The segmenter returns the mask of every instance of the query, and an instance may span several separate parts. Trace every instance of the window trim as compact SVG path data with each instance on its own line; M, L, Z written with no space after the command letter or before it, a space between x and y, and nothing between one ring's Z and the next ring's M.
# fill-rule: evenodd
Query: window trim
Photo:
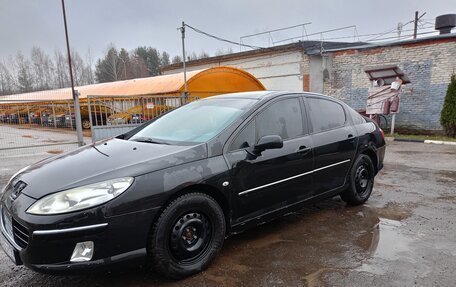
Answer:
M348 126L348 120L347 113L344 106L340 103L331 99L321 98L322 97L309 96L305 96L304 99L306 106L308 117L308 122L309 120L311 130L309 134L312 135L325 132L330 131L344 127ZM313 124L312 117L310 113L310 104L308 103L308 99L315 99L320 100L333 102L341 107L344 113L345 119L344 124L336 127L319 131L315 131Z
M299 101L299 105L301 112L301 118L303 122L303 134L298 136L286 139L282 139L284 143L297 138L308 136L311 134L311 127L307 121L309 117L308 112L302 100L306 95L301 93L294 94L290 94L284 95L279 96L267 101L259 107L246 119L242 122L230 136L226 142L224 146L223 153L229 153L238 152L247 148L242 148L233 150L229 150L230 146L235 139L253 119L255 122L257 116L266 109L272 105L280 101L290 99L296 99ZM259 140L257 132L256 122L255 123L255 141ZM305 111L305 116L304 118L303 111Z
M247 148L239 148L231 150L230 148L233 143L240 134L252 123L254 124L255 136L255 140L254 138L255 143L257 141L256 124L256 116L252 117L254 118L250 118L243 122L240 126L242 126L239 132L235 132L236 134L232 138L227 146L227 152L234 152L246 149ZM246 122L246 124L243 123Z

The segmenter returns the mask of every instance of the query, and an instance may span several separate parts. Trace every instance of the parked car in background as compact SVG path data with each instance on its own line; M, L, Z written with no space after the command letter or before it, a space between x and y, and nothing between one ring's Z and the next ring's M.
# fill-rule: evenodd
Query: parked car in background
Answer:
M108 118L107 125L134 124L138 124L146 122L161 115L162 114L168 112L176 107L164 105L150 105L150 108L147 108L147 106L143 106L139 105L140 106L135 106L128 109L124 112L120 112L112 114Z
M338 195L349 204L358 205L367 201L373 189L375 175L382 169L385 150L384 133L374 122L363 117L342 102L330 97L308 93L274 92L249 92L210 97L187 104L115 138L101 141L40 162L24 169L12 177L3 191L0 203L0 239L3 249L15 263L43 272L69 272L134 261L148 262L158 271L170 278L181 278L204 270L220 250L226 237L300 209L303 205ZM71 171L62 173L62 168Z
M107 117L112 111L107 107L102 107L102 110L95 110L91 111L92 113L92 123L96 125L105 125L107 121ZM89 113L88 104L82 104L80 108L82 129L91 129L91 123ZM76 128L74 108L70 109L72 110L67 110L65 114L64 123L65 128L71 127Z

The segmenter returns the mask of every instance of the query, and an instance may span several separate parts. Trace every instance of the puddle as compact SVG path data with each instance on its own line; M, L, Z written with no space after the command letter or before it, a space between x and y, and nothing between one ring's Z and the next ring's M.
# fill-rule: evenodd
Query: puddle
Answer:
M412 215L412 213L411 209L415 207L413 204L408 204L408 205L395 202L389 202L382 208L376 209L376 214L377 212L378 217L382 218L387 219L398 221L404 220Z
M413 241L413 239L406 236L399 231L402 225L400 221L393 220L384 218L380 218L378 225L371 231L367 234L360 237L358 242L370 255L369 261L372 259L381 259L387 261L393 261L404 258L410 260L410 254L411 250L410 245ZM373 265L368 262L364 262L360 267L356 269L357 271L373 273L379 275L384 274L384 270L380 269L377 265ZM370 239L375 237L375 240Z

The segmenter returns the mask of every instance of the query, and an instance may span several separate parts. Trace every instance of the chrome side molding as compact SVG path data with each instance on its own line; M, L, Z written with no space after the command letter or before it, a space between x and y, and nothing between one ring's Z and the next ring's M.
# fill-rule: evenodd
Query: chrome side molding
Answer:
M311 171L304 173L300 174L287 178L277 181L267 184L250 189L238 193L238 195L243 195L253 191L257 190L270 186L277 184L294 179L300 177L314 173L321 170L325 169L342 164L350 161L352 160L348 159L346 160L329 165L315 169Z

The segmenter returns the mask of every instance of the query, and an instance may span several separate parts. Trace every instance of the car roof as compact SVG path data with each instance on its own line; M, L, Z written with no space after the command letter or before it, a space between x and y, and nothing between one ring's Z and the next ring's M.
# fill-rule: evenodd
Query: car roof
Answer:
M254 91L250 92L245 92L231 93L214 96L208 97L204 99L245 99L268 100L276 97L295 94L306 96L316 97L324 99L331 99L341 103L344 103L339 100L333 97L321 94L309 92L289 91Z

